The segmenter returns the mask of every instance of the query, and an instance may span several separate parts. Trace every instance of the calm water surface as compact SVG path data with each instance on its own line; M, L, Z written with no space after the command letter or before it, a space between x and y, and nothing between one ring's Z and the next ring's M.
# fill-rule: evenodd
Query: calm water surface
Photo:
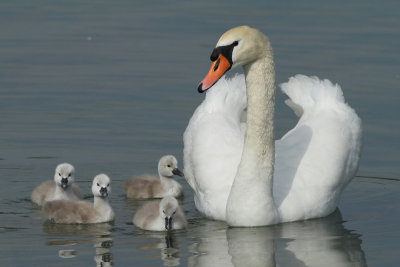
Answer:
M396 1L338 1L322 4L318 1L262 3L258 1L91 1L49 1L8 0L0 2L0 248L1 266L109 266L353 266L400 266L400 147L399 143L400 61L400 3ZM358 175L344 192L339 208L333 215L321 219L259 228L229 228L223 223L204 219L195 209L191 190L183 178L179 180L185 189L185 196L180 200L189 222L188 229L167 234L142 231L131 224L133 213L145 202L126 200L122 192L122 182L134 174L155 173L158 159L165 154L174 154L182 162L182 135L193 111L205 96L196 93L196 87L209 68L209 56L218 38L226 29L243 24L248 24L268 34L274 48L278 83L285 82L290 76L299 73L327 78L341 85L347 101L358 113L364 122L364 146ZM51 179L56 165L64 160L76 166L76 180L89 200L91 179L98 173L105 172L113 179L111 202L116 214L116 223L84 226L53 225L45 222L40 210L30 202L30 192L40 181ZM296 118L283 103L284 96L278 92L276 110L276 136L281 136L296 123Z

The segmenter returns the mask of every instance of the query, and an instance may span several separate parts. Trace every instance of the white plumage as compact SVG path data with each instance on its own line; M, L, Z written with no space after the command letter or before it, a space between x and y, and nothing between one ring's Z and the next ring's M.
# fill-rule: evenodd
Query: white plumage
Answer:
M325 216L334 211L338 204L342 192L357 171L361 144L361 121L353 109L344 102L343 94L339 85L333 85L330 81L301 75L290 78L288 82L281 85L283 91L290 98L286 102L300 118L296 126L273 144L274 76L273 61L268 39L257 30L247 27L237 27L224 34L218 42L217 47L239 40L239 45L235 46L232 53L233 66L242 65L245 69L245 76L239 74L231 79L222 78L208 91L205 99L194 113L184 134L184 169L185 177L195 192L195 203L197 208L207 216L214 219L225 220L231 225L242 226L254 226L308 219ZM242 121L247 108L247 125ZM247 51L252 51L252 58L246 59L249 55ZM247 86L247 97L252 100L247 104L246 94Z

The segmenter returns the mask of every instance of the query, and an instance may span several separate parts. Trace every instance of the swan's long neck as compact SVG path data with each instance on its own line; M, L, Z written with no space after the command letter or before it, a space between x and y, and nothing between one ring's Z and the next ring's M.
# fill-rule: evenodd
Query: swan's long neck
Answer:
M277 211L274 203L272 190L274 158L274 106L275 84L275 75L272 51L266 56L245 66L244 67L247 91L247 125L241 161L228 199L226 214L228 224L234 226L257 226L275 223L278 221Z
M64 189L61 186L57 185L56 186L54 197L54 200L58 199L67 200L72 197L73 193L72 190L71 185Z
M108 197L102 198L104 197L95 196L94 199L94 207L95 209L102 218L104 222L105 221L106 221L114 219L114 213L111 206L110 205L108 199Z
M110 207L110 205L108 201L108 200L107 196L106 198L95 196L94 199L94 207L97 209L102 209L104 207Z

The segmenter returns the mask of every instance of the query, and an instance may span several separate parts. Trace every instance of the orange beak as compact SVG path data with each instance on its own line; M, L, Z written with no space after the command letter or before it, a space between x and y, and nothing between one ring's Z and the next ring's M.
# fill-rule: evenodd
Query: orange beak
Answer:
M217 59L218 60L213 61L213 62L209 71L205 77L200 83L198 87L199 94L200 93L204 92L213 86L231 67L231 65L229 61L226 57L221 54L220 53Z

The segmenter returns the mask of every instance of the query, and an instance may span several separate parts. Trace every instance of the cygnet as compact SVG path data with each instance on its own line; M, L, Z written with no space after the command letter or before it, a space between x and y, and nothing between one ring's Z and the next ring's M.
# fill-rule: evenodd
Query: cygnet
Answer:
M147 198L162 198L166 196L171 196L178 197L182 195L183 191L182 186L172 178L175 175L183 176L183 174L178 168L178 163L175 157L171 155L167 155L162 157L159 161L158 165L158 169L159 177L147 174L136 176L124 182L124 190L128 198L146 199Z
M51 222L56 223L63 223L70 224L74 223L78 224L99 223L113 221L114 219L114 212L108 201L108 197L111 191L110 178L104 174L100 174L93 178L92 189L94 197L94 202L84 201L79 201L57 200L45 203L43 210Z
M156 231L167 231L171 230L184 229L188 225L183 212L179 206L178 202L175 198L171 196L167 196L160 200L153 201L147 203L137 211L133 219L133 224L140 228L145 230Z
M74 179L75 169L71 164L67 163L62 163L56 167L54 176L54 180L45 181L35 188L32 193L31 197L32 201L40 206L43 206L45 202L49 201L58 200L79 200L83 198L82 194L78 186L74 183Z

